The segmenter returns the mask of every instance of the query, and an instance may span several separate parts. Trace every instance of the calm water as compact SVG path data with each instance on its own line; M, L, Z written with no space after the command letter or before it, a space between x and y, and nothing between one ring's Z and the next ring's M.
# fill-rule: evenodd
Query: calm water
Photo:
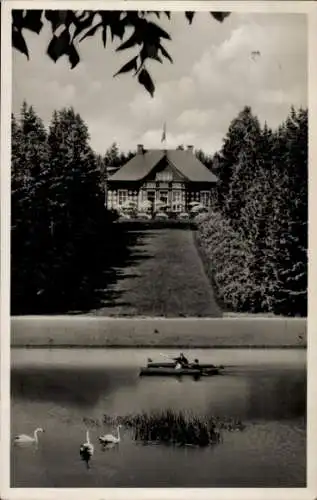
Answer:
M195 381L190 378L179 379L155 377L139 378L138 371L149 356L157 360L163 359L156 350L82 349L13 349L12 354L12 377L11 381L12 403L11 434L23 433L32 434L36 427L43 426L46 432L41 436L38 449L12 447L11 460L11 487L305 487L306 481L306 352L302 350L192 350L185 353L199 358L201 362L213 362L231 366L225 375ZM104 413L122 415L133 412L164 408L191 410L200 415L208 414L241 418L246 425L244 432L224 432L222 444L204 449L141 445L132 441L129 432L123 430L121 443L114 449L103 451L99 448L97 439L99 435L113 430L102 423ZM95 444L95 452L89 471L79 457L79 446L85 439L85 418L95 419L97 423L88 424L91 439ZM177 354L173 349L164 354Z

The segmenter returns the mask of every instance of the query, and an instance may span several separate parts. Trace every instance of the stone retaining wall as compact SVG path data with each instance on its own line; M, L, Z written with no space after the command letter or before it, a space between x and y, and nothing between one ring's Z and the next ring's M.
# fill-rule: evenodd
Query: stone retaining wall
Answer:
M211 347L224 348L229 347L242 348L306 347L307 342L306 329L307 320L302 318L261 318L257 317L237 318L217 318L213 319L197 318L175 319L147 318L120 319L79 316L72 316L30 317L11 317L11 347L43 347L47 346L56 347L180 347L184 348L197 347Z

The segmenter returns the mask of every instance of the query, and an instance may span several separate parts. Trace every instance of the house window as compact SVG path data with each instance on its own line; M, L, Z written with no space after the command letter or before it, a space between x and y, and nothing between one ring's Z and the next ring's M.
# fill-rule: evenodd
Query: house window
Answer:
M155 200L155 193L156 195L155 191L147 191L147 199L150 203L151 201L152 206L154 206Z
M156 188L156 184L153 182L149 182L145 184L145 188L151 189L155 189Z
M118 190L118 204L121 205L125 203L128 199L128 190Z
M173 191L173 202L176 203L180 203L182 200L182 196L180 195L182 195L181 191Z
M171 182L173 178L172 172L164 171L162 172L158 172L156 175L156 181L165 182Z
M179 190L180 191L173 191L172 196L173 194L173 211L178 212L180 212L184 210L185 200L185 193Z
M200 196L200 201L203 206L208 207L210 203L210 192L208 191L201 191Z
M168 204L168 191L160 191L159 194L159 198L160 202L167 204Z

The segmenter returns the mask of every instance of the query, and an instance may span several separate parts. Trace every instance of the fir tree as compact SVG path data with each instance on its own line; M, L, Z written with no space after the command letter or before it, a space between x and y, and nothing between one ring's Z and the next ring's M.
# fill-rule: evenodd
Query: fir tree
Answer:
M251 171L254 166L254 160L256 153L256 144L261 134L260 125L257 118L253 115L250 107L245 107L231 123L222 148L218 157L218 164L217 173L219 180L217 187L218 209L230 220L238 219L241 206L243 202L243 188L245 182L248 186L252 175ZM242 174L244 178L242 181Z
M12 230L11 235L12 279L12 300L13 308L18 301L24 301L25 307L29 303L36 302L37 298L41 293L45 279L45 254L48 235L48 210L46 194L46 177L48 165L47 142L46 132L42 121L36 114L33 108L24 102L22 106L20 119L12 118L12 134L11 219Z

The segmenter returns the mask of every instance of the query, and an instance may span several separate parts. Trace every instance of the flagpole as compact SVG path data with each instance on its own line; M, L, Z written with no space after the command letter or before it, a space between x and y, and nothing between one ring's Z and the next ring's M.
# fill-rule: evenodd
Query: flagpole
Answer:
M164 122L163 126L163 130L161 139L161 143L163 143L164 141L165 145L165 150L166 148L166 122Z

